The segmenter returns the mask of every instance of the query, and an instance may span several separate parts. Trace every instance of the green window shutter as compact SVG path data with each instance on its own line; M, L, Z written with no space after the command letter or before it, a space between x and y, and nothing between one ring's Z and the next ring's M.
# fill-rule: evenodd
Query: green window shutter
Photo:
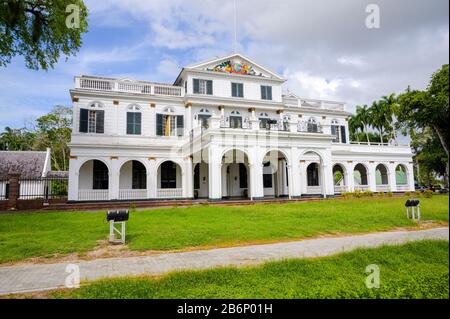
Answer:
M183 136L184 134L184 116L177 116L177 135L179 136Z
M272 88L273 87L269 86L267 88L268 93L267 91L267 98L268 100L272 100Z
M134 134L134 113L128 112L127 113L127 134Z
M200 83L199 79L194 79L193 82L193 93L195 94L199 94L200 92L200 85L199 81Z
M208 80L207 83L207 94L209 95L213 95L213 82L212 80Z
M82 133L87 133L88 131L88 115L89 111L86 109L80 109L80 115L79 128L79 132Z
M163 136L163 115L161 114L157 114L156 121L156 135L159 136Z
M345 126L341 126L341 135L342 143L347 143L346 133L346 129Z
M140 113L135 113L135 134L137 135L141 135L142 119L142 114Z
M239 91L238 96L242 98L244 97L244 88L243 84L239 84L238 87L239 87Z
M232 97L237 97L237 85L236 83L232 83Z
M96 133L104 134L104 125L105 111L101 110L95 111L96 113Z
M265 87L263 86L261 86L261 99L266 99L266 94Z

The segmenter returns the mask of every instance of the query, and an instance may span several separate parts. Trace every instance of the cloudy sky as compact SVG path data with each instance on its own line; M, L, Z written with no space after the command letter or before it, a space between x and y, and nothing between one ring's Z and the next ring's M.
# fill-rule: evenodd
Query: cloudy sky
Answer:
M307 98L320 98L347 102L351 111L357 104L369 104L375 99L392 92L401 92L408 86L421 89L425 88L432 73L449 61L449 1L443 0L238 0L238 51L256 62L276 71L288 79L285 89ZM85 0L89 10L89 31L83 38L83 46L77 56L61 60L55 68L47 72L27 70L22 59L17 57L7 68L0 68L0 130L6 126L20 127L47 112L56 104L71 105L68 91L73 85L73 76L80 74L131 78L172 83L182 66L233 53L234 0ZM366 6L371 3L377 4L381 11L380 29L368 29L365 22L367 17Z

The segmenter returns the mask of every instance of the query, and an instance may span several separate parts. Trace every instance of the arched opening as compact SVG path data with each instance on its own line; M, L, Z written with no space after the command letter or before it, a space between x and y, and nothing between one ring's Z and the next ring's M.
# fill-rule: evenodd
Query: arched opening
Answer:
M193 164L194 166L193 172L194 172L193 184L194 194L194 198L198 199L201 198L208 198L209 196L209 168L208 164L203 161L202 162Z
M231 150L224 154L222 161L222 196L224 199L237 198L249 198L250 191L249 168L249 161L246 153L237 149Z
M337 164L333 166L333 174L335 193L338 194L347 191L347 182L344 168L341 164Z
M377 192L388 192L389 190L389 176L388 171L386 166L382 164L378 164L376 168L375 175L376 173L376 188Z
M367 168L362 164L357 164L354 169L354 180L355 190L357 190L364 191L369 189L368 180L368 175Z
M157 198L180 198L183 196L182 185L182 171L180 166L176 163L172 161L164 161L159 167L157 173Z
M135 160L131 160L123 164L120 170L119 181L119 199L126 200L143 199L147 199L147 171L143 163Z
M323 184L322 177L323 179L322 164L322 157L317 153L313 151L308 151L303 155L301 159L301 163L304 163L305 171L301 173L303 177L303 181L302 183L303 187L302 193L309 195L323 195Z
M266 154L263 160L263 177L264 197L289 197L289 178L288 161L285 155L282 152L274 150L276 151L271 151Z
M79 173L79 189L78 200L85 201L109 200L109 170L106 164L99 160L89 160L83 164L80 168Z
M409 186L408 173L406 166L405 166L401 164L396 167L396 180L397 190L400 191L407 191L409 190Z

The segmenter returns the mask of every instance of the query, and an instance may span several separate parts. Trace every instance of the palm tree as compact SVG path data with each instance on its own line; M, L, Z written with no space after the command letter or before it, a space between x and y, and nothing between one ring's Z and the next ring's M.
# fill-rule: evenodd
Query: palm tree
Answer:
M370 109L370 113L372 121L372 125L379 131L380 135L380 139L381 143L384 143L383 135L385 131L389 130L390 124L392 121L392 115L386 103L382 100L378 101L374 101Z
M395 116L398 112L398 100L394 92L391 95L385 96L382 97L381 102L385 104L386 112L387 112L386 116L386 120L389 121L388 126L390 132L391 137L395 142L397 137L396 131L398 128L395 122L396 122L396 116Z
M367 105L363 105L365 106L357 106L356 110L356 114L357 122L359 122L362 126L362 131L365 132L366 136L367 143L370 143L369 134L368 136L370 124L371 126L372 124L370 110Z

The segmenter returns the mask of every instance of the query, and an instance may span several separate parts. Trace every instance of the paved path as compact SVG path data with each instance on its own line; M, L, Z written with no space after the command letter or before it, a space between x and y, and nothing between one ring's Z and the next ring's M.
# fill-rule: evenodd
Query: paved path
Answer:
M217 249L182 253L168 253L150 256L109 259L101 259L76 263L79 267L81 280L92 280L109 277L146 274L151 275L159 275L176 270L201 269L224 266L254 265L269 261L291 258L321 257L352 250L363 247L376 247L387 244L391 245L426 239L449 239L449 227L418 231L402 231L378 233L337 238L329 238L315 239L293 242ZM60 264L30 265L22 266L0 267L0 294L19 293L41 291L64 287L66 277L70 274L66 272L67 263Z

